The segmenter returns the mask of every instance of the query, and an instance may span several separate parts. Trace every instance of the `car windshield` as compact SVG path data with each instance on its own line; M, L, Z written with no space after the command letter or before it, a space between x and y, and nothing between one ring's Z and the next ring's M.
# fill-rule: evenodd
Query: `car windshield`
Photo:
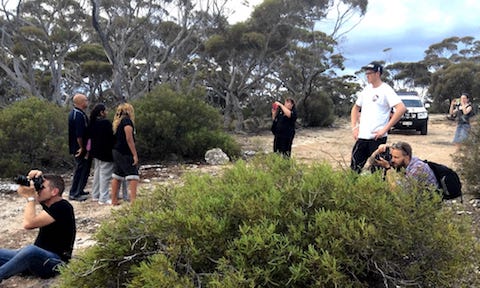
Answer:
M423 103L419 100L409 99L402 99L402 100L406 107L423 107Z

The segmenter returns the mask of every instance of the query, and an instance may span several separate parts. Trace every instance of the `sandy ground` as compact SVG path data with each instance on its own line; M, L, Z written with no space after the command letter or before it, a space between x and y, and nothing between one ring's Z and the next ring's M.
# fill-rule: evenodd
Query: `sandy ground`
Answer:
M345 167L349 167L351 149L354 143L349 123L346 119L337 121L333 128L303 129L298 129L292 150L293 157L302 162L321 161L326 161ZM391 132L388 143L399 141L408 141L412 145L414 156L446 164L453 167L453 155L456 149L451 143L455 129L455 123L447 120L444 115L431 115L428 135L422 135L412 132ZM0 248L17 248L32 243L38 230L28 231L21 228L23 208L25 204L25 200L14 193L6 194L0 192L0 204L2 208L0 212ZM77 236L74 253L94 244L91 236L103 220L109 217L111 209L120 209L120 207L102 206L95 202L87 200L86 202L73 202L77 221ZM139 189L153 189L155 182L177 181L185 170L191 169L211 172L223 168L199 164L197 165L166 166L159 165L142 169L142 183ZM236 136L243 146L243 150L264 151L271 151L273 137L269 131L256 135ZM54 280L40 280L32 277L16 276L1 283L0 287L49 287ZM67 174L66 179L72 176ZM138 194L141 198L141 190ZM121 205L129 205L125 203Z
M333 128L302 129L298 129L293 143L292 152L293 157L300 161L306 162L315 161L328 161L335 165L348 166L349 168L351 151L354 141L351 131L349 122L346 119L337 121ZM393 143L399 141L404 141L410 143L413 150L413 154L421 158L445 164L449 166L453 165L452 155L455 151L455 147L451 143L456 127L454 122L447 120L444 115L431 115L429 122L429 130L428 135L420 135L419 132L411 131L392 131L388 138L388 143ZM265 134L254 136L250 136L244 143L248 144L251 148L255 149L256 145L263 145L262 148L269 152L272 148L272 137L270 133L263 133Z

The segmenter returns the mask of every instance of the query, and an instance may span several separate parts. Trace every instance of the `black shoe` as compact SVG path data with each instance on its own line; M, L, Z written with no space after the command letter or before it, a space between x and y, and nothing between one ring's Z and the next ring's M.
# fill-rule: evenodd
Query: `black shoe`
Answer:
M83 191L79 194L82 195L88 195L91 193Z
M72 197L74 196L69 196L69 200L82 202L87 200L89 198L85 195L79 195L81 196Z

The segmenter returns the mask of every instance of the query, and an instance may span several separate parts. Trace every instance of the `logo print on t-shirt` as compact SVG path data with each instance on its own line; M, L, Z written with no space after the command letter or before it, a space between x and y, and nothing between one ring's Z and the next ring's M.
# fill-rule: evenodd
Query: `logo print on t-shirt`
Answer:
M375 94L372 99L373 102L376 102L379 98L379 96Z

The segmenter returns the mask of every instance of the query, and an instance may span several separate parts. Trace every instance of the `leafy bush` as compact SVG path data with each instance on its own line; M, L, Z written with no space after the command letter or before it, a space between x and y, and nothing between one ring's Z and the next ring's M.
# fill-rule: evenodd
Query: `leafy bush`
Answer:
M480 145L477 144L480 143L480 123L473 123L469 136L465 142L460 146L459 153L455 154L454 160L459 168L458 171L461 176L463 182L468 184L468 191L473 194L476 194L476 196L480 196L480 173L478 173L480 166ZM476 121L480 120L476 115L477 120Z
M302 115L303 119L302 124L308 127L324 127L330 125L334 122L334 104L331 98L326 93L322 92L315 92L308 100L308 102L300 102L298 106L297 105L299 115Z
M0 110L0 145L0 169L1 177L9 177L19 174L24 174L34 167L46 170L57 170L66 166L71 167L68 163L71 162L68 154L67 121L67 115L66 111L52 103L35 98L28 98L28 99L17 102Z
M467 275L475 275L478 264L478 251L467 216L460 216L441 206L441 197L428 191L418 191L419 184L403 191L399 188L389 189L379 174L359 176L349 171L334 171L328 164L301 165L273 154L254 159L251 163L238 162L220 176L186 175L184 186L160 187L146 198L140 199L127 209L114 211L113 220L103 224L96 235L97 245L75 258L61 271L60 287L300 287L478 287L478 282Z
M204 91L196 91L191 94L182 94L171 89L166 85L158 87L149 94L133 103L135 108L138 137L137 142L140 155L144 155L151 160L162 160L171 154L192 159L203 158L206 151L212 148L220 148L231 157L239 156L240 148L234 139L221 130L221 117L218 111L203 102Z

